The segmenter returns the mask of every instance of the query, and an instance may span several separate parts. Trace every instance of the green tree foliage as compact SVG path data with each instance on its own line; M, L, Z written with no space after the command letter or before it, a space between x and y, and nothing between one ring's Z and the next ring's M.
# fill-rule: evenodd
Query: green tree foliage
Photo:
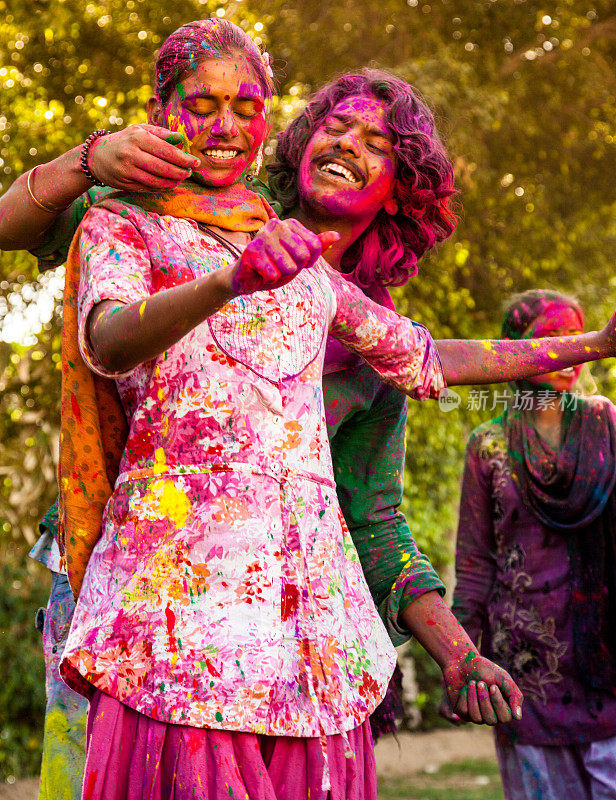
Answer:
M6 190L16 175L82 141L94 127L115 129L144 119L144 104L150 93L152 53L172 30L189 20L214 14L232 19L266 44L273 58L282 93L274 108L274 134L298 111L306 94L337 73L371 65L389 69L415 85L432 105L455 164L461 221L454 238L420 263L419 274L395 294L400 310L427 324L437 337L493 336L498 333L502 301L512 292L536 286L550 286L578 293L592 327L603 323L615 299L616 212L613 179L616 167L616 9L610 0L558 0L554 3L523 0L179 0L171 6L158 0L0 0L0 191ZM29 348L7 344L0 347L0 390L2 447L0 545L25 549L35 534L35 523L53 494L51 474L57 437L60 308ZM485 410L468 410L466 390L460 409L444 414L433 404L412 404L408 430L406 509L417 538L442 566L449 560L464 443L472 427L490 415L491 397ZM37 301L36 261L26 254L6 253L0 257L0 314ZM609 364L594 372L603 391L609 391L613 377ZM273 138L265 152L272 155Z
M22 775L35 774L39 768L42 743L42 716L45 700L45 678L43 661L41 655L41 634L34 628L34 617L37 607L45 605L49 590L49 578L43 576L43 569L32 563L26 564L23 557L23 549L12 543L4 545L0 569L0 667L3 678L0 688L0 784Z

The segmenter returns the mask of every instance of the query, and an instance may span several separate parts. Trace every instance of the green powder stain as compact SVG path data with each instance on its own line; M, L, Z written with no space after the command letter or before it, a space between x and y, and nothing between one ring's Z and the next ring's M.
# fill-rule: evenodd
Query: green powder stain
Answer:
M222 722L223 721L223 717L221 713L222 712L216 712L216 713L215 717L218 722Z

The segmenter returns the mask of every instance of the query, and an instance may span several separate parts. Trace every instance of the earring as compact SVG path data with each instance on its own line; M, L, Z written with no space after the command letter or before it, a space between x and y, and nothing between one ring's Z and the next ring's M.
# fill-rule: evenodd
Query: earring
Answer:
M253 178L257 178L261 170L263 163L263 150L264 146L262 142L255 159L253 163L251 172Z
M390 198L385 202L383 207L386 213L392 216L398 212L399 208L398 202L394 198Z

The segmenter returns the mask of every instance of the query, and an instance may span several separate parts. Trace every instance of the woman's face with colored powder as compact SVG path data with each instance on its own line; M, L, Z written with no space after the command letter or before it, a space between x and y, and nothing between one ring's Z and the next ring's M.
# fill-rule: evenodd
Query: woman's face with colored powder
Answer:
M579 334L583 333L582 322L578 314L573 308L561 305L553 305L533 321L525 333L525 338L558 337ZM570 392L576 382L582 369L582 364L555 372L533 377L528 379L531 383L544 385L548 385L556 392Z
M397 160L386 122L387 110L382 102L373 97L353 96L338 103L314 133L308 144L301 160L298 178L298 190L302 207L309 207L313 213L325 216L342 216L350 220L371 221L385 204L392 213L398 208L393 198Z
M201 165L194 171L207 185L227 186L237 181L253 161L264 139L267 128L264 93L247 60L240 53L228 57L202 60L178 82L169 100L162 108L157 101L152 102L148 110L152 122L166 125L171 130L181 132L185 137L184 146L190 153L200 159Z

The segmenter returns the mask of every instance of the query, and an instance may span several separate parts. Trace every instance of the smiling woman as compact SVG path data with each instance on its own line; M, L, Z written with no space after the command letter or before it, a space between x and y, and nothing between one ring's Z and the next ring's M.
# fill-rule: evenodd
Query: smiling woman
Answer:
M193 171L193 175L202 182L217 186L235 182L254 160L262 145L267 127L267 102L271 99L274 89L268 62L251 39L238 28L224 21L210 20L211 34L203 45L203 29L201 23L189 23L171 35L162 46L155 65L156 94L148 101L148 120L154 124L163 125L182 134L184 148L201 162ZM195 58L194 53L200 51L206 59Z
M573 394L579 368L569 368L514 383L515 399L502 415L479 426L471 434L466 453L458 533L454 611L475 642L481 641L482 653L508 669L525 694L524 720L496 728L497 754L507 800L564 799L591 800L616 796L616 636L613 623L616 610L616 408L607 398L596 395L588 398ZM576 299L554 291L530 290L511 299L504 316L502 333L512 340L558 337L584 331L584 315Z
M157 93L148 106L150 119L180 133L197 164L190 179L173 191L107 197L86 213L68 262L64 328L61 468L61 514L69 576L79 596L60 669L68 685L91 700L84 786L87 800L144 800L153 796L199 799L222 796L372 800L376 793L373 750L368 717L384 695L396 654L372 600L337 502L323 408L322 377L327 331L366 358L380 374L417 398L436 395L442 385L441 368L431 339L424 329L372 302L318 258L340 234L310 231L297 220L277 220L268 205L238 181L264 140L269 82L266 64L253 44L240 52L233 37L245 35L228 24L208 20L178 30L163 47L156 68ZM363 192L372 189L369 165L359 167Z

